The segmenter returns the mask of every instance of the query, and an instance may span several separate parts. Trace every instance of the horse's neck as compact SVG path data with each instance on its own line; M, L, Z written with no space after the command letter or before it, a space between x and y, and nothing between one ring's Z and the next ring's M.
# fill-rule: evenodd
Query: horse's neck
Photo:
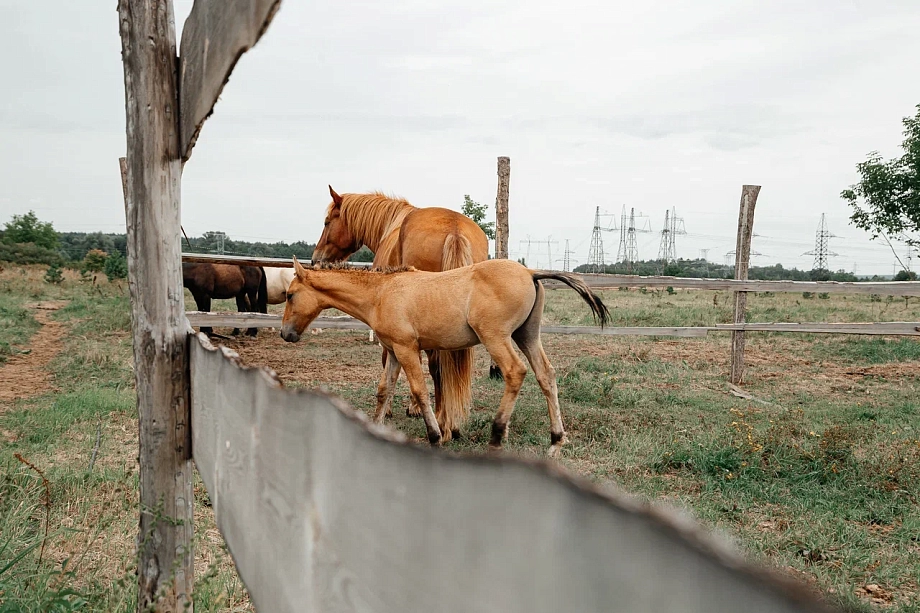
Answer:
M394 232L398 230L406 216L415 208L408 203L400 201L387 201L382 212L375 216L374 222L363 228L363 236L357 236L358 240L364 244L372 251L376 253L383 241Z
M344 273L332 271L316 271L311 273L311 285L317 290L322 293L325 299L325 308L335 308L369 324L368 318L372 317L378 288L385 280L384 275L353 273Z

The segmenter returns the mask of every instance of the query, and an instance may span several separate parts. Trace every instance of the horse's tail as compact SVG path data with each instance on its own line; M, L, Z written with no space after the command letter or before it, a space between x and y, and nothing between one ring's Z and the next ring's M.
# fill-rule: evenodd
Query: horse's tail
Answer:
M268 294L267 285L267 278L263 267L259 267L260 279L259 288L257 294L257 311L261 313L267 313Z
M469 239L461 234L455 233L451 233L446 238L443 246L441 268L444 271L462 267L473 264L472 247Z
M454 351L436 351L437 369L440 378L441 400L437 418L444 440L450 440L454 431L458 431L468 418L472 397L472 388L474 353L472 348ZM442 252L442 271L473 265L472 247L468 238L458 233L451 233L445 239Z
M601 298L592 292L591 290L579 276L567 273L551 271L532 271L532 276L535 283L542 279L553 279L563 282L577 292L582 299L588 304L591 309L596 320L599 320L601 327L608 323L610 319L610 314L606 305L602 302Z

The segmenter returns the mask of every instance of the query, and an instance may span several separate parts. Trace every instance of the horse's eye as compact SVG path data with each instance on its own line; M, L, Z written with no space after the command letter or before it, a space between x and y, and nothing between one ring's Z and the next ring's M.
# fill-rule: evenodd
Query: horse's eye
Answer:
M287 293L286 296L286 300L290 301L291 300L293 299L293 294L291 293Z

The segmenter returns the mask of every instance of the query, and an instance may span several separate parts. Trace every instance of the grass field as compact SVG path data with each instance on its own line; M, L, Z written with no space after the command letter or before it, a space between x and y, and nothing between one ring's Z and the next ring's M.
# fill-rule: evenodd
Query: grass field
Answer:
M656 339L637 337L544 336L544 344L558 375L563 416L571 440L560 461L574 471L600 481L613 482L639 496L688 508L709 526L730 535L750 557L804 579L849 610L920 611L920 399L920 342L914 339L749 333L744 389L758 401L736 397L728 391L728 334L720 333L701 339ZM71 276L59 287L45 284L40 269L8 267L0 273L0 360L11 362L30 355L22 353L47 342L31 305L39 301L67 301L49 316L67 332L54 340L62 349L44 368L54 374L50 388L0 408L0 599L0 611L134 610L134 542L137 523L137 433L126 288L98 282L94 287ZM262 330L258 337L226 340L247 362L269 364L289 386L325 386L367 413L373 409L381 350L361 332L332 331L306 336L298 345L282 342L276 331ZM750 295L748 321L920 321L920 301L863 296ZM616 325L706 325L731 319L731 294L711 292L605 291ZM199 482L196 486L196 609L200 611L251 611L222 543ZM509 452L540 455L550 441L545 402L529 374L509 429ZM461 440L447 444L446 451L483 452L502 387L487 378L487 354L479 349L472 415ZM570 291L550 291L545 323L589 324L588 310ZM421 441L425 436L421 420L406 418L407 390L402 379L391 424ZM48 480L51 500L46 500L39 469ZM46 547L40 552L47 518L50 527ZM220 302L213 310L235 310L229 302Z

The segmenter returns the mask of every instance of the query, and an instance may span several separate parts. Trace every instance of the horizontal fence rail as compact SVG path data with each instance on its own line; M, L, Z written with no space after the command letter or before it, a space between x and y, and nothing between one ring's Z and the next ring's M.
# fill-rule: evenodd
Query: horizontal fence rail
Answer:
M387 427L377 425L336 398L314 391L285 389L270 369L242 367L238 355L226 348L215 349L201 333L190 341L192 443L194 459L210 498L217 523L256 610L278 612L374 611L380 613L416 611L537 613L567 611L697 612L718 613L738 610L740 602L747 613L829 611L804 584L747 563L735 550L683 514L637 501L613 489L602 490L550 463L504 455L451 454L408 443L406 437Z
M889 335L909 335L920 336L920 322L828 323L793 323L779 322L771 323L716 324L712 326L682 327L619 327L615 326L602 328L594 326L543 326L540 332L550 334L580 334L618 336L649 336L704 337L709 333L739 330L748 331L831 334ZM282 316L270 314L252 313L220 313L191 311L185 313L191 326L198 327L270 328L280 328ZM318 317L308 328L369 330L368 326L359 320L347 317Z
M697 289L701 290L793 293L798 292L889 295L894 296L920 296L920 281L884 282L845 282L823 281L816 282L796 281L770 281L694 278L658 276L612 275L605 274L578 273L592 289L616 289L620 287L636 288L643 287L672 287L676 289ZM206 262L268 267L293 267L292 259L211 254L182 253L182 262ZM543 280L544 287L551 289L567 287L564 283L552 280ZM354 267L369 267L373 264L366 262L350 262ZM310 264L311 260L301 260L304 265Z
M248 256L240 256L216 254L182 253L182 261L188 263L204 263L231 264L247 266L252 266L286 268L293 268L293 263L292 258L279 258ZM350 266L368 268L372 266L372 262L349 262ZM312 261L308 259L304 259L299 262L306 266L311 265Z

